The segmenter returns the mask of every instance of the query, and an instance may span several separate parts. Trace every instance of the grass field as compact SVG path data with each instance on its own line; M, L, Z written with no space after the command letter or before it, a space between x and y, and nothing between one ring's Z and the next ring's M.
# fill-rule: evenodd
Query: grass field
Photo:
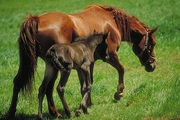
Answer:
M92 93L92 100L94 105L88 109L89 113L87 116L83 114L79 117L75 117L74 112L79 105L81 98L78 78L75 71L72 72L66 87L66 97L69 105L72 111L72 117L69 119L76 120L122 120L179 120L180 118L180 39L180 1L174 0L165 0L161 1L149 0L90 0L55 0L52 2L48 0L7 0L9 1L1 0L0 3L0 119L3 119L10 105L13 86L13 79L17 72L19 63L17 39L19 34L20 25L27 16L29 12L35 15L50 11L60 11L66 13L75 13L80 11L90 4L102 4L109 5L123 9L127 12L136 16L143 22L152 28L160 26L156 33L157 44L155 48L155 51L157 59L157 67L155 71L151 73L147 73L141 65L137 58L133 53L130 47L127 43L122 43L119 52L120 59L125 68L125 82L124 97L119 102L115 102L113 99L114 92L116 91L117 80L118 78L116 70L109 65L100 61L96 61L94 72L94 83ZM16 119L36 119L38 102L37 99L38 88L42 82L44 70L44 63L39 58L36 76L34 94L31 98L22 96L22 94L19 95L19 101L17 106ZM64 114L63 108L57 93L58 92L54 91L54 97L56 105L60 112ZM46 119L53 119L48 113L46 100L43 101L43 112Z

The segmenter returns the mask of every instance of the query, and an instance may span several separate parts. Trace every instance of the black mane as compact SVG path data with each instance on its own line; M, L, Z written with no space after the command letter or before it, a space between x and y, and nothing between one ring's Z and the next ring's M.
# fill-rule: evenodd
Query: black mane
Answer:
M138 23L147 30L150 30L150 28L145 24L140 21L139 20L138 18L125 12L124 10L116 8L109 6L98 6L100 7L107 11L111 12L113 16L118 28L120 29L118 30L122 30L123 40L125 40L131 42L131 39L130 34L132 30L137 31L134 29L130 28L130 22L135 21Z

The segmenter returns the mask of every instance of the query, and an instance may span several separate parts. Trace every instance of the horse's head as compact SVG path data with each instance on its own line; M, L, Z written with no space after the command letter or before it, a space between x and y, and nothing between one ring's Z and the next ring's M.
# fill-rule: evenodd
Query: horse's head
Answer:
M148 72L150 72L154 71L154 70L156 66L156 60L154 52L154 47L156 43L155 39L155 35L153 33L158 29L156 28L155 28L151 30L147 30L146 29L145 34L141 34L136 32L136 34L134 34L132 33L131 39L133 43L133 51L139 59L142 65L145 66L145 70Z

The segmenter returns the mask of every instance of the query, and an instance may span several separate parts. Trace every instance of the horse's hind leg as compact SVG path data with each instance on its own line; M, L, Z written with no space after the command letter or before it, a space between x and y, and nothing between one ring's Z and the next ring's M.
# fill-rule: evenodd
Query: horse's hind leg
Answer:
M117 100L121 100L119 99L123 96L124 82L124 68L120 62L118 58L118 57L117 53L111 53L109 54L110 58L108 62L108 63L114 67L118 71L119 77L117 89L117 91L114 95L114 98Z
M20 85L19 87L20 83L18 81L20 78L18 73L14 79L14 85L12 98L10 107L8 113L7 119L13 119L15 115L17 103L18 97L18 95L20 91Z
M57 110L55 106L54 101L52 96L54 84L58 74L58 70L54 70L54 75L52 79L49 83L47 87L46 95L47 97L48 106L49 112L52 116L56 115L58 117L62 116L61 115Z
M70 71L61 71L61 77L59 83L57 87L57 91L61 100L62 103L65 110L66 115L70 118L71 117L71 113L66 101L64 95L65 90L65 86L69 77L70 73Z
M48 64L46 64L46 69L44 79L39 89L38 97L39 101L38 114L39 119L43 119L42 110L42 104L44 96L44 95L48 93L47 90L48 92L47 86L48 88L49 83L52 84L54 81L51 83L50 82L52 82L50 81L55 79L52 79L56 77L53 77L57 75L57 70L52 66ZM50 95L46 97L48 97L48 101L50 99L51 95L47 94ZM50 104L53 104L53 100L49 101L52 103ZM52 91L51 89L50 91Z

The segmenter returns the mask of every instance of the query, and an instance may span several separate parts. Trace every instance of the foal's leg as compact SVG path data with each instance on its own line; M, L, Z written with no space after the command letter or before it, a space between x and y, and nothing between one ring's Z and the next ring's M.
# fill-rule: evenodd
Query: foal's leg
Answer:
M38 117L41 119L43 119L42 110L42 105L43 99L45 94L49 92L46 91L48 91L47 87L51 80L53 80L54 76L57 75L57 72L55 72L55 68L52 66L48 64L46 64L46 67L44 79L39 89L39 95L38 93L39 102L38 113ZM58 116L62 116L60 115L58 114Z
M47 97L48 106L49 112L52 116L57 115L55 116L60 117L61 116L60 112L59 114L54 104L54 101L52 95L54 84L56 79L58 75L58 70L54 69L54 75L52 79L49 83L47 87L46 95Z
M84 74L80 71L82 70L77 70L78 75L80 83L81 89L81 95L83 99L85 92L82 90L85 88L86 84L84 83L84 79L82 74ZM90 92L89 94L86 102L87 106L88 107L92 105Z
M93 72L94 66L94 62L90 64L90 84L93 85ZM89 92L89 96L87 100L87 102L86 102L88 107L92 105L93 105L91 98L91 92Z
M71 113L66 101L64 95L65 90L65 86L69 77L70 73L70 71L61 71L61 77L58 85L57 88L58 93L62 103L65 110L66 115L70 118L71 117Z
M76 110L76 116L79 116L82 112L83 111L84 113L88 113L87 109L88 105L87 107L87 101L90 95L91 90L92 86L91 83L90 68L87 66L84 67L86 68L81 69L81 73L82 73L81 75L83 79L81 82L81 91L83 95L83 96L80 106L78 110Z
M83 74L82 69L77 69L77 71L80 83L81 89L81 93L82 99L85 93L83 90L85 87L84 79L85 79L87 78L83 78ZM92 104L91 97L91 93L89 93L88 96L86 103L87 107L91 106ZM93 74L94 73L90 72L91 76L90 74L91 78L91 85L93 82ZM91 68L93 68L91 69L90 70L90 71L93 70L94 63Z
M120 100L121 97L123 97L124 81L124 68L120 62L118 58L118 56L116 52L112 53L109 54L110 57L108 63L114 67L118 71L119 77L117 89L117 91L114 95L114 97L116 100Z

